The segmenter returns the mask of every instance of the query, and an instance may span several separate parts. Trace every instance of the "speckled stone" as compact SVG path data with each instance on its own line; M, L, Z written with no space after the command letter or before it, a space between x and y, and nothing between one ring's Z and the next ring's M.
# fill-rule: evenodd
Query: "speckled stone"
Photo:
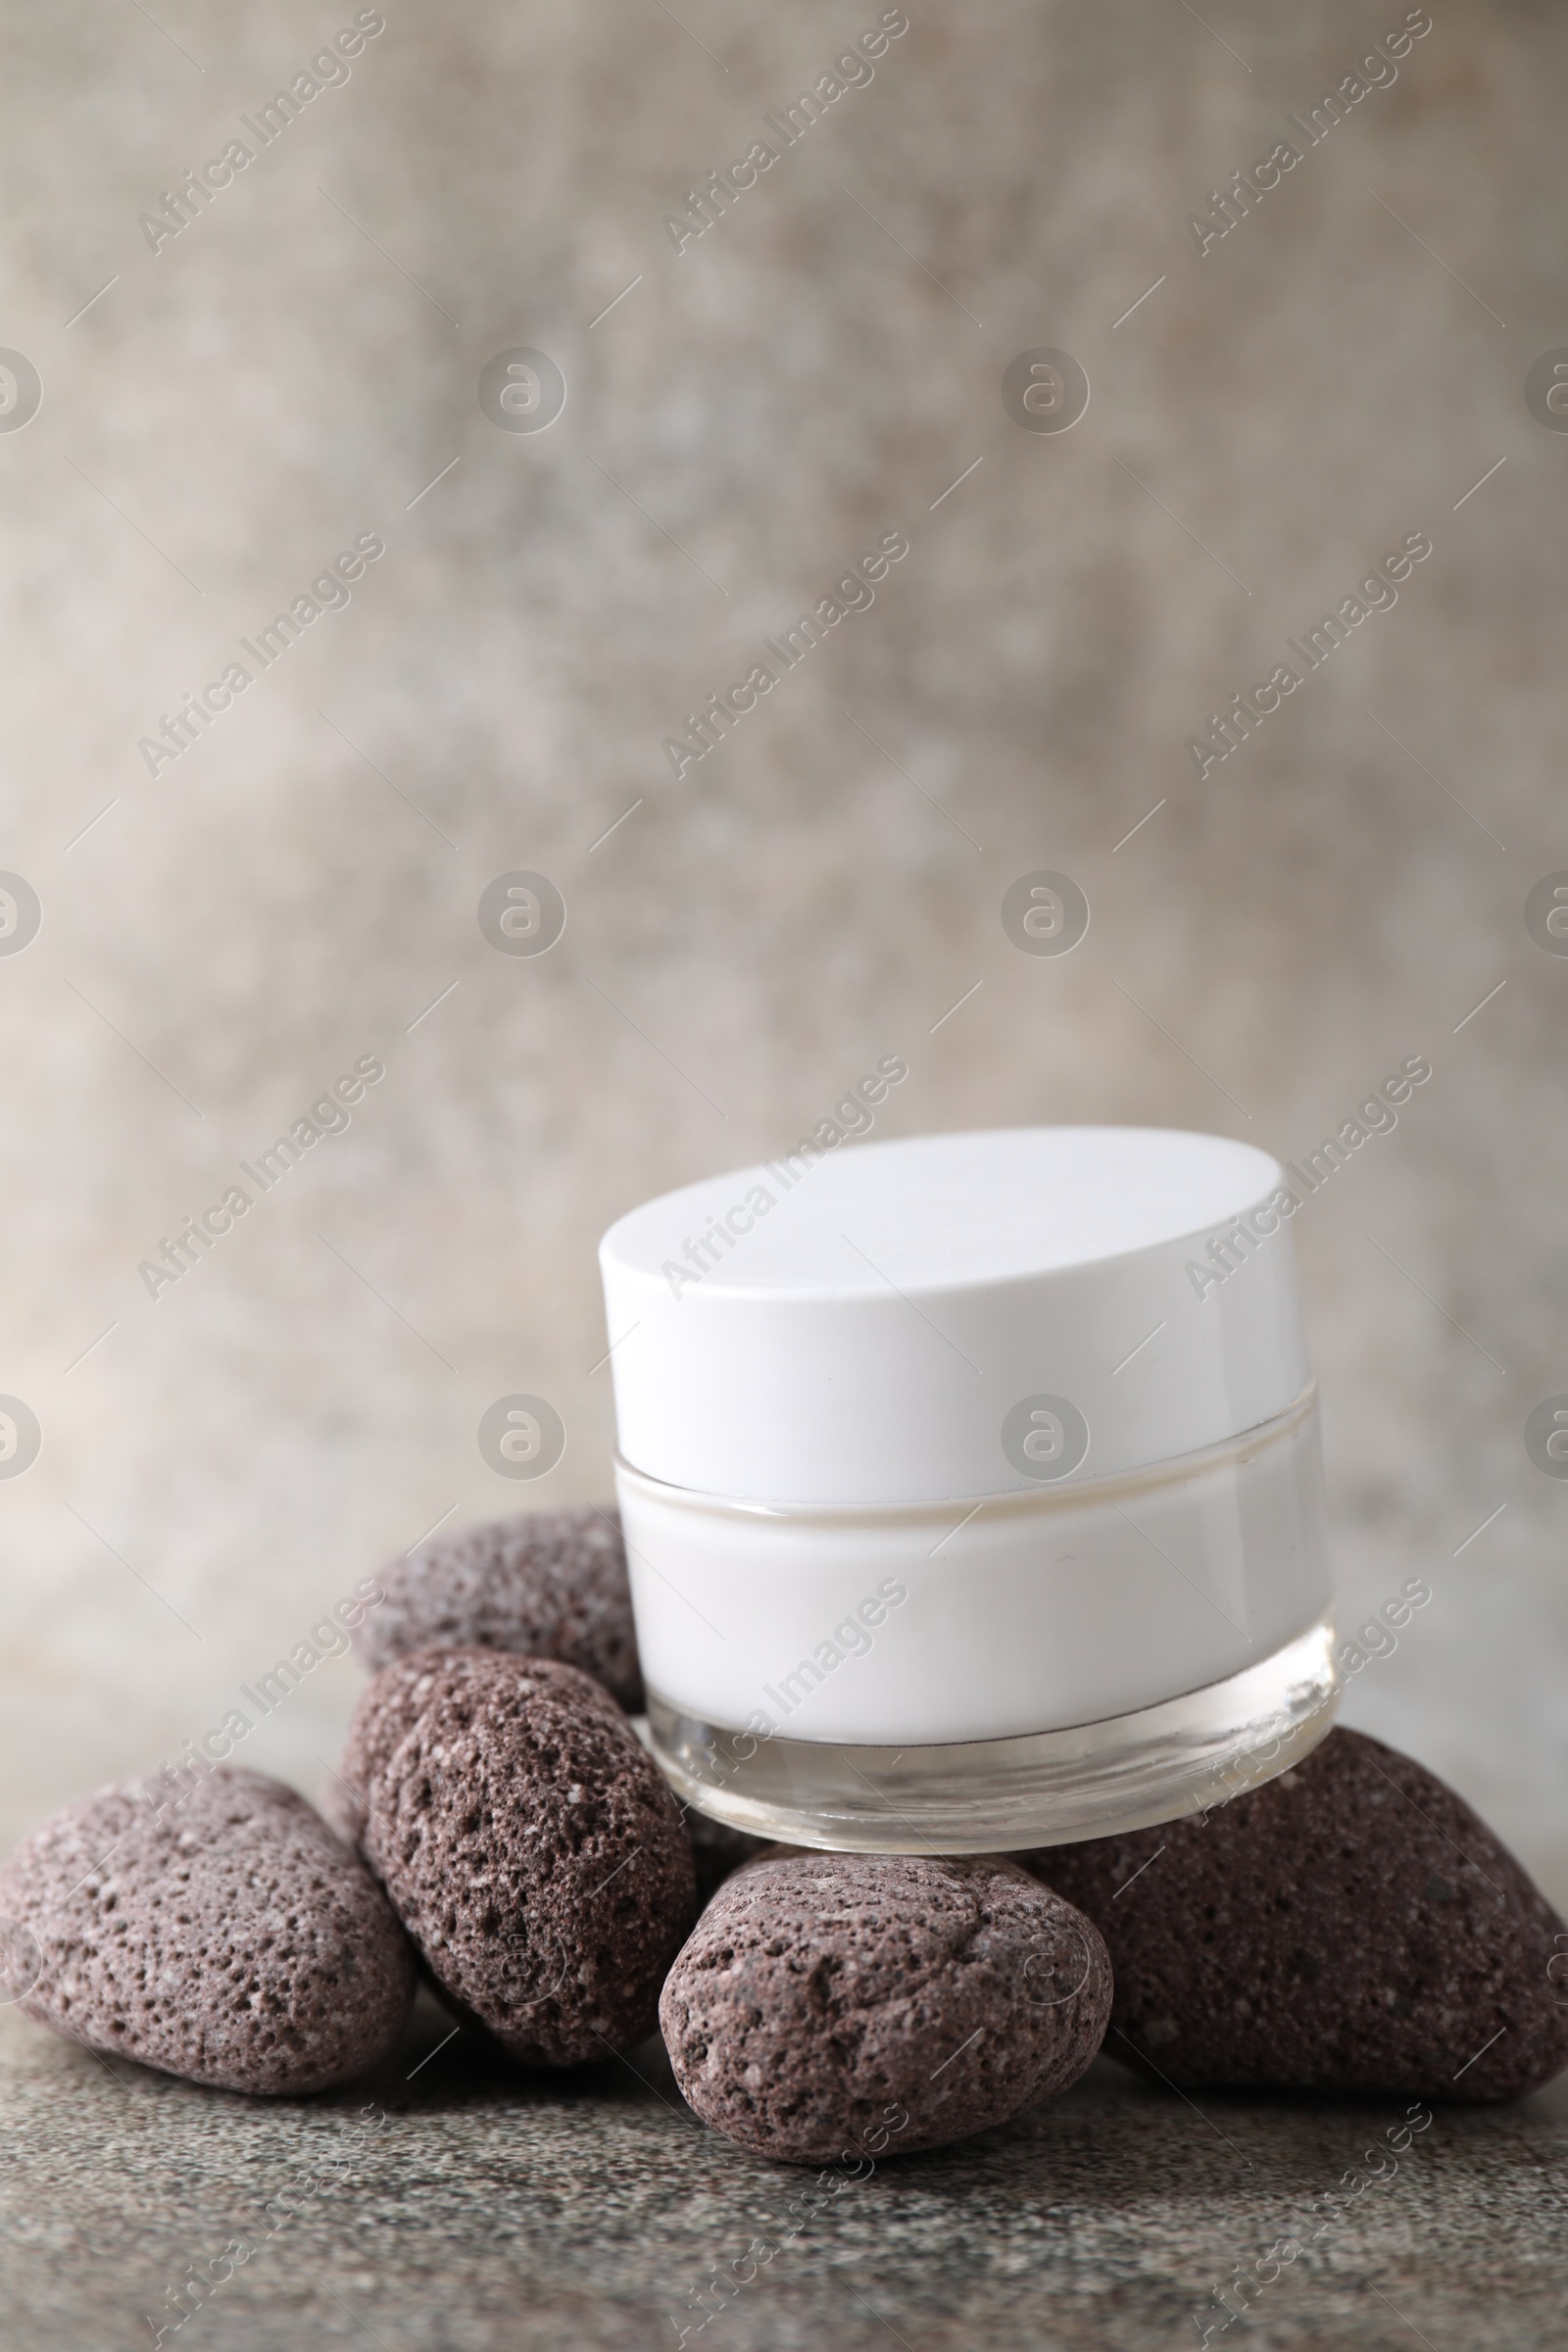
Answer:
M723 1884L668 1976L659 2017L680 2089L704 2120L755 2152L800 2163L924 2150L985 2129L1067 2087L1095 2058L1110 2012L1110 1973L1102 1941L1092 1925L1007 1861L788 1852L764 1854Z
M377 1574L386 1598L367 1619L357 1640L372 1670L425 1647L484 1648L562 1661L596 1677L629 1712L644 1704L624 1550L617 1511L584 1508L551 1513L524 1513L466 1527L392 1559Z
M383 2056L404 2023L416 1985L413 1953L381 1891L309 1805L285 1786L250 1771L221 1767L181 1793L151 1783L119 1783L63 1811L31 1835L0 1870L0 1914L9 1922L10 1993L28 2016L94 2049L131 2057L201 2083L267 2095L312 2091L351 2079Z
M364 1851L446 1999L489 2031L516 2060L560 2067L600 2060L644 2038L655 2026L660 1985L697 1909L692 1850L674 1798L617 1706L596 1680L568 1665L486 1651L429 1649L385 1668L360 1700L341 1771Z
M1027 1855L1028 1867L1097 1922L1116 1971L1110 2054L1141 2058L1173 2082L1420 2093L1428 2098L1474 2102L1511 2098L1541 2087L1568 2066L1568 1928L1465 1801L1422 1766L1371 1738L1339 1728L1292 1771L1201 1817Z

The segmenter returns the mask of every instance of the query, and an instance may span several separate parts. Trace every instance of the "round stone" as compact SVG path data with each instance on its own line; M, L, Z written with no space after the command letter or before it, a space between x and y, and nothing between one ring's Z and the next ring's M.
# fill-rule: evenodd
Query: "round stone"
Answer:
M1514 2097L1540 2087L1568 2066L1568 1930L1523 1869L1462 1799L1420 1764L1369 1737L1338 1727L1301 1762L1263 1786L1182 1821L1029 1854L1028 1867L1098 1923L1115 1967L1115 2002L1106 2055L1135 2060L1175 2085L1379 2092L1474 2102Z
M1112 1988L1103 1941L1093 1926L1007 1860L768 1851L721 1884L667 1978L659 2016L679 2088L701 2119L756 2153L800 2163L846 2162L929 2148L988 2128L1068 2087L1092 2061L1106 2028Z
M361 1698L340 1771L347 1824L424 1960L442 1997L524 2063L562 2067L610 2057L654 2032L660 1986L697 1909L692 1850L675 1799L618 1707L597 1681L568 1664L482 1650L428 1649L386 1667Z
M207 2084L253 2093L299 2094L348 2081L386 2055L408 2013L416 1981L414 1954L379 1886L303 1798L276 1781L247 1770L220 1768L184 1789L165 1780L115 1784L56 1815L25 1839L0 1871L0 1914L25 1927L37 1947L37 1977L18 2002L27 2015L74 2040Z

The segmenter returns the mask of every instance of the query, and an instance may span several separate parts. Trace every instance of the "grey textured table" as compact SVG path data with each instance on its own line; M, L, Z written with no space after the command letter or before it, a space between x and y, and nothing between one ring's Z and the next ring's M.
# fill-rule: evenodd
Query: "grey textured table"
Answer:
M304 2102L253 2102L193 2087L59 2043L11 2012L0 2013L8 2343L110 2352L151 2344L171 2290L243 2234L255 2252L166 2343L286 2351L317 2344L423 2348L603 2347L703 2347L933 2352L976 2348L1197 2346L1195 2314L1240 2263L1255 2266L1401 2113L1398 2100L1326 2105L1151 2091L1103 2059L1067 2098L955 2149L906 2159L851 2181L702 2329L695 2291L785 2228L787 2208L814 2177L753 2160L702 2129L680 2102L658 2043L571 2082L499 2072L423 1998L394 2062L347 2091ZM1397 2164L1265 2290L1224 2340L1303 2352L1428 2344L1446 2352L1561 2344L1568 2323L1562 2274L1568 2078L1535 2099L1501 2110L1442 2109ZM306 2196L301 2184L333 2151L348 2148L336 2180Z

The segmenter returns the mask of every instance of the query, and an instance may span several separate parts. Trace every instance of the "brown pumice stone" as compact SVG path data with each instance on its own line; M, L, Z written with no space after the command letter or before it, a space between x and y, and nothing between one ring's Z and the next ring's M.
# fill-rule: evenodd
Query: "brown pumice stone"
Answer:
M1115 1973L1115 2000L1105 2055L1142 2062L1173 2084L1387 2092L1473 2102L1511 2098L1541 2087L1568 2064L1568 1930L1520 1866L1463 1800L1421 1765L1366 1736L1336 1728L1298 1767L1202 1816L1020 1857L1043 1881L1090 1915L1106 1939Z
M619 1514L587 1508L553 1513L526 1513L468 1527L426 1543L388 1563L377 1576L386 1597L366 1619L358 1643L372 1670L425 1647L487 1649L563 1661L596 1677L629 1713L644 1706Z
M383 2058L397 2037L416 1990L415 1956L380 1888L301 1796L277 1782L247 1770L220 1767L182 1794L155 1782L114 1784L56 1815L25 1839L0 1871L0 1912L30 1935L38 1962L36 1981L18 2002L27 2016L77 2041L215 2087L276 2095L315 2091L351 2079Z
M1110 1966L1097 1930L1006 1859L770 1852L743 1867L720 1886L667 1978L659 2017L679 2089L703 2120L752 2151L798 2164L914 2152L982 2131L1069 2086L1091 2063L1103 2034L1111 2001Z
M619 1709L598 1682L567 1664L492 1652L432 1648L386 1667L357 1707L341 1768L361 1849L421 1953L444 2002L488 2031L520 2063L559 2066L603 2060L655 2031L660 1984L697 1910L692 1850L675 1799Z

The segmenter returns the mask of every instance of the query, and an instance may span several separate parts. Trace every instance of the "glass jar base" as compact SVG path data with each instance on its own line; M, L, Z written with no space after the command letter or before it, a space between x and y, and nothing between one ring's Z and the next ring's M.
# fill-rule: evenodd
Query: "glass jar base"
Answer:
M1331 1621L1325 1619L1256 1665L1192 1692L1120 1717L1033 1735L899 1747L767 1739L700 1722L649 1691L649 1745L679 1796L711 1818L768 1839L825 1850L949 1854L1021 1850L1104 1837L1209 1809L1269 1780L1303 1758L1331 1727L1341 1698Z

